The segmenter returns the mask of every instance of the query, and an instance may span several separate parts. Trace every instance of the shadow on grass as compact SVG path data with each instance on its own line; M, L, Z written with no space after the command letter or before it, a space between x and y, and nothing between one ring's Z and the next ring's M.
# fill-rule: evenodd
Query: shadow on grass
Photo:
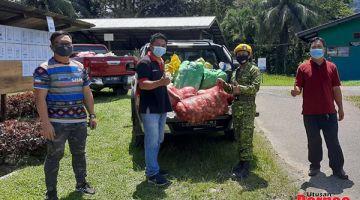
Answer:
M154 199L163 199L167 197L167 196L164 190L168 187L169 187L169 185L158 187L150 184L145 180L136 186L136 190L133 194L133 199L151 200Z
M119 100L124 99L130 99L131 97L129 92L127 95L117 95L111 91L101 91L99 92L93 91L93 95L94 97L95 103L108 103L110 102Z
M168 170L170 172L168 177L170 180L174 180L192 183L207 182L211 182L222 183L230 179L232 168L238 161L237 143L227 140L222 133L209 133L205 134L173 135L166 135L165 140L161 147L158 160L161 168ZM245 180L239 180L238 183L243 187L245 191L252 191L258 189L268 187L268 182L264 179L253 173L251 175ZM133 158L133 169L136 171L141 171L145 169L144 158L144 147L134 147L134 141L132 141L129 147L129 151ZM136 194L140 194L142 190L146 191L146 189L141 189L141 187L146 187L147 183L143 182L137 186ZM254 158L252 168L256 168L258 160L255 156Z
M86 200L88 199L89 200L94 198L91 198L91 196L84 195L79 193L79 192L74 191L70 193L69 192L68 196L64 197L65 198L60 198L60 200Z
M36 166L43 165L45 159L46 151L42 151L42 152L32 156L24 156L17 161L17 164L13 165L3 164L0 165L0 177L5 176L15 171L31 166Z
M344 189L351 188L354 184L354 182L350 180L343 180L336 177L332 175L331 176L327 176L322 172L317 175L312 177L311 177L309 181L305 182L301 185L301 190L302 188L305 192L309 188L316 188L324 190L328 193L335 194L342 194L344 190Z
M236 180L241 187L242 187L243 191L255 191L255 190L268 187L268 182L264 179L258 176L257 174L253 173L253 169L256 169L258 164L258 160L256 156L255 157L254 155L253 160L251 163L251 172L249 177L245 179L236 179Z
M75 191L72 192L68 194L69 195L63 198L60 198L60 200L82 200L84 199L82 194L79 193Z

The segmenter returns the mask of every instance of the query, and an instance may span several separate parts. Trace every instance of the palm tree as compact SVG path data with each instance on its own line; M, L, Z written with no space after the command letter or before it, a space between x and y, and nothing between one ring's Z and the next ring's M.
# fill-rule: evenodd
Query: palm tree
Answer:
M240 42L251 43L249 44L254 43L254 38L256 35L258 29L258 25L253 12L250 7L244 7L246 8L238 9L230 9L227 11L223 21L221 24L225 37L232 43L235 44Z
M186 0L161 0L163 1L155 0L142 0L135 3L137 10L135 17L166 17L183 16L187 16L188 11L190 3Z
M71 0L71 2L77 14L80 18L92 18L101 17L105 15L106 13L104 12L105 8L105 3L100 1L101 0L90 0L92 1L86 0Z
M304 30L316 24L316 19L318 19L318 14L313 10L313 6L307 1L303 0L266 0L262 2L266 12L263 15L265 28L267 34L263 34L267 37L262 39L269 41L267 42L279 43L279 56L278 60L283 61L277 64L283 67L283 73L287 73L287 57L288 47L290 35L293 35L300 30Z
M21 0L20 2L26 5L31 6L45 10L61 14L72 18L76 18L78 17L75 11L71 1L67 0Z

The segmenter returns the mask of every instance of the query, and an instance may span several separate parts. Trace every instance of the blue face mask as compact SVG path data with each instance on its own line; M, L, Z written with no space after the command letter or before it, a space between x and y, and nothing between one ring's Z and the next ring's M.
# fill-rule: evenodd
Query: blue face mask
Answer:
M153 49L153 54L158 57L160 57L166 53L166 48L159 46L154 46Z
M318 59L324 57L324 53L323 49L311 49L310 52L311 57L314 57L312 58Z

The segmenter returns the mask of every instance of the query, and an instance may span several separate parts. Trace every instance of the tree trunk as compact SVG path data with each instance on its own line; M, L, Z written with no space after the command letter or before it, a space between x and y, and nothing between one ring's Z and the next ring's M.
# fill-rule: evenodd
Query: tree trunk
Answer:
M281 46L280 48L282 60L282 65L283 73L286 74L287 72L287 63L288 47L289 37L288 28L287 24L285 24L283 29L280 34L280 42Z

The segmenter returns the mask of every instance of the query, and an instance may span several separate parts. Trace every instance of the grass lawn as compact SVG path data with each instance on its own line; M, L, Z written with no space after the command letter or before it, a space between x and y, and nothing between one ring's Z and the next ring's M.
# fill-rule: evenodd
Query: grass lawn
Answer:
M294 81L295 77L294 76L276 75L272 75L264 73L263 75L262 73L262 78L261 85L266 86L292 86L294 85Z
M295 77L294 76L276 75L265 74L265 72L262 76L262 80L261 85L264 86L293 86L294 84ZM360 81L342 81L342 86L360 86Z
M360 86L360 81L342 81L342 85L345 86Z
M263 135L256 133L254 139L254 146L255 155L252 173L248 179L243 181L233 181L230 177L231 168L237 161L236 143L225 140L221 133L211 133L203 135L186 135L166 138L159 155L160 166L170 171L169 179L173 182L170 186L163 188L150 185L145 181L144 172L144 153L142 148L134 148L131 139L132 124L130 118L130 96L118 97L108 93L96 97L96 108L99 125L97 130L89 132L87 147L88 180L97 191L95 196L81 196L74 192L75 181L71 166L71 157L68 146L61 164L58 180L58 191L60 199L83 199L111 200L134 199L237 199L247 200L284 199L289 200L297 194L298 188L292 184L275 160L275 155L268 142ZM16 171L10 176L0 180L0 199L10 200L23 199L42 199L45 190L43 165L25 167Z

